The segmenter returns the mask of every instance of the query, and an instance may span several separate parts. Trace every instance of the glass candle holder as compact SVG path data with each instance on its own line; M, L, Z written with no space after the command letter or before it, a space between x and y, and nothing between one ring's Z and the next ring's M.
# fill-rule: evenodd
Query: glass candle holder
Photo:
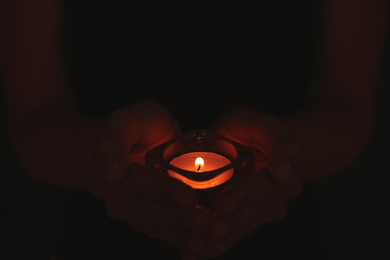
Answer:
M194 130L184 135L171 140L148 151L145 156L146 165L159 170L163 173L179 180L197 190L199 203L202 207L211 208L213 200L219 193L236 179L254 170L254 151L248 147L227 138L206 130Z

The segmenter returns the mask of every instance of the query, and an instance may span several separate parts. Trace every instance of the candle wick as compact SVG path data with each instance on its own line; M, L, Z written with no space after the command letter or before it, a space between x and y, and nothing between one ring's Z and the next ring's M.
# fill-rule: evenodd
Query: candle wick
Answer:
M198 167L197 171L199 171L201 167L201 165L198 165Z

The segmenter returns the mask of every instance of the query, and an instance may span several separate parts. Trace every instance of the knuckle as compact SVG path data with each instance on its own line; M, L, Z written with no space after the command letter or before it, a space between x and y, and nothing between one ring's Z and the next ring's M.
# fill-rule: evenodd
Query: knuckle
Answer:
M217 258L224 254L224 253L229 245L227 245L223 243L217 243L209 245L207 250L204 255L205 257L210 258Z
M303 187L303 184L300 180L295 186L292 191L291 198L294 199L299 196L299 195L302 191Z
M111 219L116 220L124 220L122 212L120 212L120 210L116 208L110 207L108 202L106 205L106 210L107 214Z
M149 207L147 208L148 214L154 218L158 219L162 222L170 222L171 216L171 211L165 206L159 203L150 203Z
M149 236L153 236L154 235L151 231L153 230L144 215L143 212L142 208L138 208L138 210L132 210L131 213L127 214L126 220L129 227L134 230L148 234ZM132 209L137 208L134 204L132 208Z
M151 236L152 236L152 234L148 234L147 230L145 230L145 225L142 224L142 222L140 222L132 220L128 220L127 222L129 227L134 230L137 231L141 232L146 233Z
M122 220L120 216L119 215L112 211L108 211L107 213L110 218L114 220L118 220L116 221Z
M254 218L257 214L255 207L246 207L248 208L243 209L241 213L240 219L241 224L247 224L247 220L250 220Z
M277 222L283 220L286 216L287 212L287 208L284 206L282 206L276 215L275 214L274 221Z
M88 186L87 188L90 193L96 197L102 199L106 197L108 192L99 185L97 184L96 180L89 180Z
M238 231L230 236L226 241L226 243L227 247L231 247L241 240L250 235L253 231L252 229L244 229L239 231Z

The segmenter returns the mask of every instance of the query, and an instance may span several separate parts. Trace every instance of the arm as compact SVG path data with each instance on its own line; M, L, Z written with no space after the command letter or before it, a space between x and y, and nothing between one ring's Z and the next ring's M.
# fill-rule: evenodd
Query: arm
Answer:
M254 230L267 223L279 221L285 217L288 203L296 197L301 191L303 180L316 178L340 171L349 166L361 153L368 141L373 127L375 90L384 42L386 25L387 1L341 0L326 0L323 9L323 27L319 77L312 95L312 103L300 113L292 117L280 119L268 114L240 107L228 112L213 126L216 132L252 147L266 152L268 156L266 162L267 167L259 168L250 174L242 177L219 195L214 204L217 213L208 233L210 241L206 253L212 256L218 256L225 250L248 235ZM229 230L228 234L221 235L220 230Z
M310 107L295 117L284 119L287 131L290 131L300 144L302 149L302 159L298 171L304 179L310 179L322 176L342 170L349 166L361 153L369 140L373 126L375 102L375 92L385 37L388 3L384 0L375 1L353 0L331 0L324 1L323 12L322 45L320 55L320 61L318 82L312 94L312 103Z
M78 117L74 112L74 107L72 99L64 80L60 41L60 1L52 0L46 0L30 1L26 0L18 1L7 0L0 3L1 31L0 62L7 100L10 129L16 153L29 172L39 179L54 184L77 188L85 188L92 156L92 146L97 137L100 128L101 122Z
M204 245L200 235L208 228L209 214L195 207L197 200L195 191L179 181L142 166L146 149L167 141L178 135L180 130L176 120L162 107L158 103L147 101L132 105L115 111L102 121L96 121L80 117L76 115L71 97L64 82L60 45L60 3L54 0L21 1L8 0L0 1L1 33L2 38L0 51L3 76L8 103L10 127L15 149L19 158L30 173L40 180L53 184L87 190L104 201L107 213L112 219L125 221L134 229L153 237L175 245L184 251L199 253Z

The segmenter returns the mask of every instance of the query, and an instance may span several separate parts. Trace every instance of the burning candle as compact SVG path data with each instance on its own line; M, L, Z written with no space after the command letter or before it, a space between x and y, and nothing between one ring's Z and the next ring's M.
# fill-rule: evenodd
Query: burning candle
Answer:
M171 165L184 170L193 172L195 174L204 174L207 172L216 170L221 168L231 163L229 159L221 155L215 153L209 152L189 152L172 159L170 162ZM233 175L234 169L231 168L224 172L209 180L204 181L200 181L192 180L184 176L173 171L168 169L168 173L170 176L179 180L195 189L205 189L214 187L222 184L228 181Z
M202 157L197 157L199 158L196 158L195 162L195 166L196 172L202 172L204 167L204 161Z
M148 151L145 156L145 161L147 165L161 172L179 180L185 184L195 189L198 196L198 205L208 209L212 208L215 197L235 180L241 176L250 172L254 169L254 150L227 138L205 130L194 130L184 135L171 140Z

